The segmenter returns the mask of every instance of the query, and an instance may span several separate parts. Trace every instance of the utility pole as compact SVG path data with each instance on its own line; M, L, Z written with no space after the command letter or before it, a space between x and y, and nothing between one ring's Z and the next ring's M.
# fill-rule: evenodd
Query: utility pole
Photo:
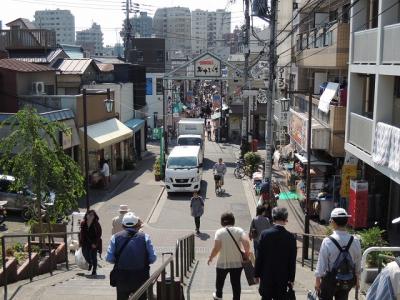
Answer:
M277 0L271 0L270 5L271 5L270 14L270 31L269 54L269 99L267 99L267 123L266 146L265 169L264 176L264 180L269 182L269 193L272 197L272 148L273 143L272 128L273 111L272 113L273 105L273 92L275 72L276 62L276 22Z
M249 4L249 0L244 0L245 4L245 26L244 49L244 55L245 59L244 66L244 83L245 89L249 90L250 89L249 80L249 67L250 45L250 38L249 34L250 30L250 25ZM244 125L245 127L245 132L246 142L248 142L249 132L249 96L246 96L243 100L243 117L244 119L246 115L246 121ZM243 127L243 123L242 121L242 125Z
M125 7L126 16L125 23L125 30L124 43L125 52L124 54L126 63L128 60L129 45L130 35L130 22L129 18L130 8L130 1L132 0L126 0Z

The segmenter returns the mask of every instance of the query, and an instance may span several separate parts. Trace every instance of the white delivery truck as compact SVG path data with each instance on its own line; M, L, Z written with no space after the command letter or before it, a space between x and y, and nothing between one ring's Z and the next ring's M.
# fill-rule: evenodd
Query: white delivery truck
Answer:
M204 123L204 119L196 118L188 118L182 119L178 122L178 133L177 144L181 146L190 146L188 145L196 146L200 146L202 162L204 157L205 147L204 140L205 130Z
M191 192L200 190L202 177L202 172L201 151L199 146L175 146L169 155L167 160L165 174L165 184L168 194L172 192Z

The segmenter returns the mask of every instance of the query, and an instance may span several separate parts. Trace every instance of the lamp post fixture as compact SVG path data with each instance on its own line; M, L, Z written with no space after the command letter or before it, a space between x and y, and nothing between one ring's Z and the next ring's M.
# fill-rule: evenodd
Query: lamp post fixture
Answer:
M88 144L87 139L88 141L87 126L87 95L107 95L107 99L104 100L104 104L107 112L111 113L113 110L114 99L113 101L111 98L110 88L105 92L90 92L83 88L82 94L83 92L83 105L84 139L84 150L85 172L85 189L86 193L85 197L86 201L86 207L88 211L90 207L89 190L89 165L88 148Z

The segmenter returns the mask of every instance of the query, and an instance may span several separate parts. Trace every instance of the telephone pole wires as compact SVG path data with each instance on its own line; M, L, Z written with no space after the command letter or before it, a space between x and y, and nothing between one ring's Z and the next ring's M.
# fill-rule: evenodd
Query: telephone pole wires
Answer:
M244 56L245 60L244 65L244 86L246 90L250 89L249 78L249 67L250 45L250 27L249 0L244 0L245 4L245 24L244 47ZM245 132L246 142L249 142L249 96L243 96L243 120L246 120L246 122L242 122L242 126L246 127L245 128Z

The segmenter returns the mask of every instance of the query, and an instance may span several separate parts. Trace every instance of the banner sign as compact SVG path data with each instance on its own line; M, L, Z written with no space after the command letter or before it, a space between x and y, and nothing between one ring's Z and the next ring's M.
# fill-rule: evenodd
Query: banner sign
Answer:
M146 78L146 95L151 95L153 94L152 79L153 78Z
M206 54L194 62L194 72L195 77L221 77L221 61L212 56L208 54Z

